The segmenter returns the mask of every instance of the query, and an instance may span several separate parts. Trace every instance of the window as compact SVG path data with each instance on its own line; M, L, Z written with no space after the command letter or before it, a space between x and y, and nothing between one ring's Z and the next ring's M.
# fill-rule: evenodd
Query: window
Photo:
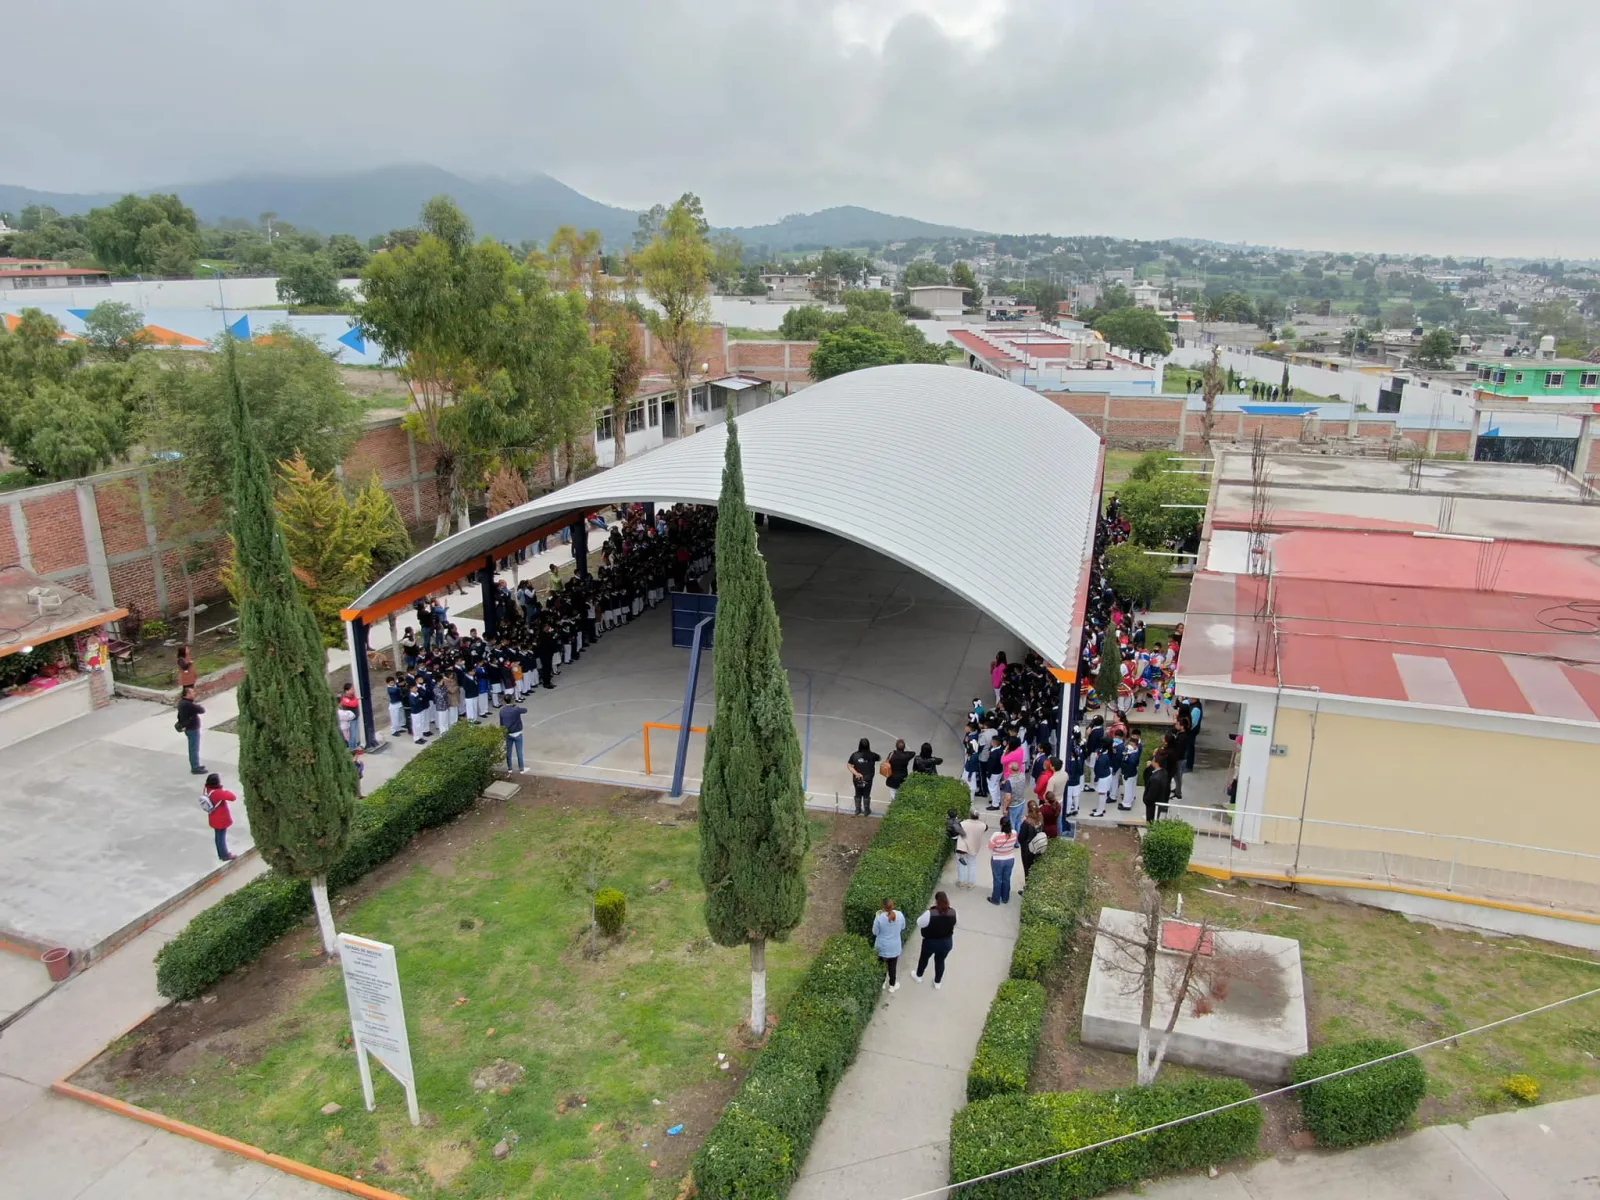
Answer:
M1504 384L1507 378L1505 370L1495 371L1492 378L1492 382L1496 384Z
M626 412L625 421L625 432L630 434L641 431L645 425L645 414L643 402L630 404Z
M1514 382L1520 383L1524 381L1524 372L1516 372L1514 375Z
M1550 388L1558 388L1564 386L1564 372L1547 372L1545 380L1545 387Z
M660 401L658 397L650 397L647 402L648 422L649 427L653 428L658 427L660 419Z
M711 398L711 410L718 411L725 409L726 405L726 392L719 388L713 388L710 390Z
M1580 387L1585 388L1594 388L1600 385L1600 372L1585 372L1580 377Z
M598 419L596 427L596 437L597 441L613 440L613 419L609 409Z
M1491 378L1491 370L1488 368L1482 368L1479 372L1479 378L1483 381L1489 381Z
M691 390L691 401L693 412L705 413L708 409L708 387L700 386Z

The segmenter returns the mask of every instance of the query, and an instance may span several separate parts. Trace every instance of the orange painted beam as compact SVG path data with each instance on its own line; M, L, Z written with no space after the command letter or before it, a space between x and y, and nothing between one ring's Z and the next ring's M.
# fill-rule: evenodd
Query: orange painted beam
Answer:
M429 595L476 573L486 560L502 558L572 524L572 519L565 517L522 534L487 551L469 562L450 569L367 608L345 608L340 611L341 619L347 621L359 619L369 626ZM583 512L582 519L587 520L594 510Z
M244 1158L326 1187L368 1200L408 1200L402 1195L263 1150L247 1143L127 1103L112 1097L60 1080L52 1084L52 1090L60 1094Z

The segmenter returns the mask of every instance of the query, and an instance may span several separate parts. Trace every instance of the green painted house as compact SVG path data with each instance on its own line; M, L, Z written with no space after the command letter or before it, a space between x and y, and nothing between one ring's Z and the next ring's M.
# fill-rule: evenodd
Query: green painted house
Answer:
M1467 369L1478 374L1477 388L1481 391L1509 397L1600 399L1600 364L1574 359L1533 359L1514 358L1467 362Z

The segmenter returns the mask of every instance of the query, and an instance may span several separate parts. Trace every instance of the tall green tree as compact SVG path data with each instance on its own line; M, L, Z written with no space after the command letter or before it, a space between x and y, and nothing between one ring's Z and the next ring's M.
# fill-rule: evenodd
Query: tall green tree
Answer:
M970 265L964 261L959 261L952 265L949 282L964 289L964 303L967 308L975 308L982 299L982 289Z
M1157 355L1171 354L1171 342L1164 322L1154 310L1136 307L1124 307L1105 313L1096 320L1093 327L1113 345Z
M238 632L247 673L238 690L239 775L253 838L264 859L278 872L310 881L324 949L331 958L339 952L326 884L327 874L347 848L357 807L358 781L351 757L340 733L327 687L325 651L317 624L299 589L273 504L273 472L257 436L230 338L225 345L222 369L231 397L229 412L235 454L232 473L233 535L239 607Z
M1452 363L1458 350L1458 337L1446 328L1435 328L1424 335L1418 345L1416 357L1418 364L1427 368L1440 369L1448 368Z
M87 240L100 263L112 272L145 273L179 276L190 276L199 250L198 223L194 213L175 195L153 194L147 197L128 194L110 206L90 210L85 225Z
M339 286L338 275L331 260L322 254L294 254L286 256L275 288L280 302L296 306L341 307L349 299Z
M1102 635L1101 658L1095 678L1095 691L1107 711L1115 708L1121 681L1121 651L1115 627L1109 624Z
M652 239L635 258L645 289L662 311L648 311L645 318L652 333L659 339L672 367L680 423L687 420L689 387L710 315L708 291L715 255L708 240L700 200L687 193L666 210Z
M809 371L813 379L820 381L851 371L877 366L903 363L907 361L904 348L889 335L863 327L850 327L834 332L822 332L810 358Z
M133 305L111 301L104 301L93 308L83 319L86 340L93 349L115 360L124 361L149 343L144 314Z
M255 436L270 464L287 461L302 453L313 470L325 474L340 465L360 434L362 415L360 404L344 389L336 364L315 339L278 324L268 337L249 342L231 343L227 355L160 355L165 369L148 372L152 396L140 435L151 449L177 453L191 498L202 500L224 494L231 478L233 455L231 370L237 373L251 399L250 414Z
M468 527L467 484L476 446L459 440L471 427L448 415L469 390L484 388L495 369L496 341L504 335L500 313L512 298L516 283L516 268L507 249L487 238L474 245L472 224L448 196L437 196L423 207L421 234L411 246L402 241L373 256L362 273L362 300L357 306L357 327L402 362L401 372L411 391L412 407L406 418L407 429L435 455L440 502L435 537L445 537L453 517L459 530Z
M804 858L808 845L801 766L791 692L781 658L781 633L763 558L759 554L754 520L746 504L737 421L730 417L717 525L716 552L718 583L715 648L716 713L708 733L700 805L700 875L706 891L705 916L709 935L722 946L749 944L751 968L750 1032L759 1039L766 1031L766 942L785 939L803 918L806 898Z

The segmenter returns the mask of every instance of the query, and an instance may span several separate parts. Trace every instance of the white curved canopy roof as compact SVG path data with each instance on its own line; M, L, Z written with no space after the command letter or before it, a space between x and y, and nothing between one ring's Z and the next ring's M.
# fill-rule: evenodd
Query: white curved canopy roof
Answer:
M835 377L738 418L748 504L751 509L825 530L871 548L934 579L984 611L1055 665L1072 665L1076 654L1076 604L1098 507L1099 438L1087 426L1036 392L986 374L943 365L901 365L862 370ZM624 502L718 502L727 426L717 425L551 493L429 547L374 584L352 607L371 607L568 513Z

